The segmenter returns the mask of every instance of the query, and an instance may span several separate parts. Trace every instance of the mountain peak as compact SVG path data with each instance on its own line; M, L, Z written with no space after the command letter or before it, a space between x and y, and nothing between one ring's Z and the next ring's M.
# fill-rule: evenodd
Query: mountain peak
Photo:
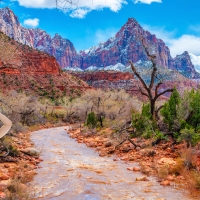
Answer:
M18 19L18 18L9 7L5 7L5 8L0 9L0 18L3 19L9 23L11 23L9 22L15 23L19 25L20 23Z
M131 24L132 23L139 24L137 20L134 18L128 18L128 20L126 24Z

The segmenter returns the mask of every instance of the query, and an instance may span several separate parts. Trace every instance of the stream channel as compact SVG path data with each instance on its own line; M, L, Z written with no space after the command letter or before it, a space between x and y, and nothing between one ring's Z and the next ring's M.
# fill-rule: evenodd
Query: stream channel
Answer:
M128 164L121 161L113 161L113 157L99 157L98 153L84 144L77 143L76 140L70 138L66 130L69 127L60 127L58 128L54 128L37 131L32 133L31 139L34 143L36 148L41 151L41 157L44 161L39 164L40 168L37 169L37 174L31 184L32 190L36 199L40 200L185 200L192 199L184 190L180 190L173 186L163 187L157 182L155 177L148 177L149 181L135 181L136 177L144 176L139 172L128 171L127 167L137 166L137 164Z

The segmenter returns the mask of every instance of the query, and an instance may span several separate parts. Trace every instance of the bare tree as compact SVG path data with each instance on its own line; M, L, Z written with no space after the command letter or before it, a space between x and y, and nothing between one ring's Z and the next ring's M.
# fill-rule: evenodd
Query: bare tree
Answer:
M70 5L71 6L73 7L73 6L77 7L78 3L79 0L56 0L56 8L63 10L68 10Z
M157 118L156 117L156 113L158 112L155 107L155 104L158 98L168 92L172 92L174 90L171 88L167 89L161 92L159 92L160 85L161 86L164 82L164 81L161 74L158 71L158 69L156 61L156 56L152 54L150 54L147 48L144 44L144 42L142 39L142 44L144 47L146 53L152 64L152 69L150 77L150 82L148 85L142 77L139 72L137 72L136 68L132 62L133 61L129 61L131 65L132 70L134 74L139 80L142 86L143 87L139 87L139 91L140 93L148 98L150 105L150 110L152 118L153 119Z

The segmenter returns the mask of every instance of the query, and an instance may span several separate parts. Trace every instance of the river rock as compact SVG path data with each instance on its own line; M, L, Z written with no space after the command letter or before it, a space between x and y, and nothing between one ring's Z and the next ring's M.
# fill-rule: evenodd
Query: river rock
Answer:
M168 175L166 179L169 181L174 181L174 176L170 175Z
M139 167L133 167L133 171L136 172L142 171L141 170L141 168Z
M150 181L146 178L148 177L142 176L144 177L138 177L134 180L139 181Z
M127 170L132 171L133 171L133 167L128 167Z
M170 185L170 181L166 180L164 182L163 180L160 184L164 186L169 186Z
M27 154L31 156L38 156L39 155L39 151L37 149L30 147L25 149L19 150L22 152Z

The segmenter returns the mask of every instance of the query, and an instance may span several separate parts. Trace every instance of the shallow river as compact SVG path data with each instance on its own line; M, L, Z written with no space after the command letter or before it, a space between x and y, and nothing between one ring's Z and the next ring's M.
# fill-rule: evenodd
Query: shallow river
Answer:
M32 190L37 199L48 200L130 200L179 200L179 199L184 200L192 199L183 191L181 191L172 186L168 187L163 187L152 177L148 177L149 181L143 182L139 181L135 181L136 177L140 177L143 175L139 172L131 172L126 169L135 165L131 164L127 164L121 161L113 161L113 157L99 157L97 152L89 148L84 144L78 144L75 140L70 138L66 131L66 127L60 127L58 128L53 128L34 132L31 137L32 141L35 143L35 147L41 151L41 157L44 161L39 164L41 168L37 169L37 174L31 184Z

